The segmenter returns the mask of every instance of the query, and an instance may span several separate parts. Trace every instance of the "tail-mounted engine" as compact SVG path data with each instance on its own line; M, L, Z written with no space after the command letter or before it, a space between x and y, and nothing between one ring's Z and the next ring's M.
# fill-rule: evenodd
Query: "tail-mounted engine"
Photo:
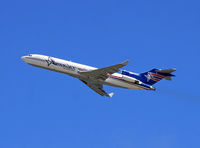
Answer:
M122 79L123 79L130 82L137 84L141 84L142 82L134 78L124 75L122 75Z

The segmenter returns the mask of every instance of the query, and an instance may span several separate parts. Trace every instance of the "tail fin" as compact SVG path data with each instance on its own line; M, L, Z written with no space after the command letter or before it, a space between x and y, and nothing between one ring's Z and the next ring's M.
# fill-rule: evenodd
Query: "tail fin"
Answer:
M163 78L167 80L171 80L171 77L176 76L172 74L171 73L177 70L175 69L163 69L165 70L159 69L153 69L147 72L143 73L140 74L140 75L142 83L143 82L147 84L152 85L158 82L163 79Z

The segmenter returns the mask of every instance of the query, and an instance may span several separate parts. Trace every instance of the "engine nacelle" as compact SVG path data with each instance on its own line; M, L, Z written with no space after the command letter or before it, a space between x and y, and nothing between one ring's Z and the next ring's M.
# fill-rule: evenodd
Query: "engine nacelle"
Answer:
M134 78L124 75L122 75L122 79L123 79L130 82L137 84L141 84L142 82Z

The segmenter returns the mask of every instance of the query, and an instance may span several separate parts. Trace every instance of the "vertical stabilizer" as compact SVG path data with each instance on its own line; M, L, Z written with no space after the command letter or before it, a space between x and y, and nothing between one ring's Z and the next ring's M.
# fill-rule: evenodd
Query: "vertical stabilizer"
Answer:
M147 84L152 85L158 82L163 79L170 80L172 79L170 78L176 75L170 74L175 71L177 70L175 69L153 69L147 72L143 73L140 74L141 78L141 81Z

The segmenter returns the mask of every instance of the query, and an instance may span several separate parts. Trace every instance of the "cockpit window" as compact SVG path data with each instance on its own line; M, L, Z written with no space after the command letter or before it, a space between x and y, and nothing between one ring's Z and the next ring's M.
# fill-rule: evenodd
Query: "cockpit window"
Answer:
M30 53L29 56L32 56Z

